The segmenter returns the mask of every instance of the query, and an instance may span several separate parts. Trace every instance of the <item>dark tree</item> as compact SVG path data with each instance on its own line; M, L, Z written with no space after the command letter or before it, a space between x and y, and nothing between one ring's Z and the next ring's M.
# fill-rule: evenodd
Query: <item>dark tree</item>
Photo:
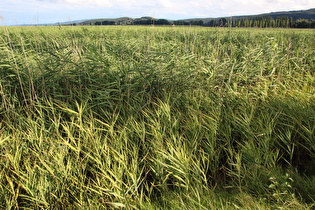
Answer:
M220 21L220 27L222 27L226 26L227 22L226 18L221 18Z
M186 21L178 20L179 21L174 21L174 24L177 25L190 25L190 23Z
M155 24L158 25L170 25L170 22L168 20L164 19L159 19L155 21Z
M154 22L152 20L148 19L146 20L135 20L134 23L136 25L150 25Z
M311 21L306 19L299 19L295 21L295 27L298 28L310 28L311 26Z
M212 27L215 27L216 26L215 21L216 20L212 20L208 23L211 24L208 26Z
M104 21L103 20L102 25L114 25L117 23L114 21Z

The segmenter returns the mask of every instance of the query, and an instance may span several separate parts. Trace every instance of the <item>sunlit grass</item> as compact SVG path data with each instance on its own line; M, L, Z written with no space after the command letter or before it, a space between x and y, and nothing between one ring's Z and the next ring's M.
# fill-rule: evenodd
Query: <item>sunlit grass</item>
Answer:
M24 208L37 209L56 208L103 209L108 208L149 209L263 209L286 208L299 209L312 208L315 203L315 134L315 80L315 34L315 30L214 28L190 27L4 27L0 30L0 208Z

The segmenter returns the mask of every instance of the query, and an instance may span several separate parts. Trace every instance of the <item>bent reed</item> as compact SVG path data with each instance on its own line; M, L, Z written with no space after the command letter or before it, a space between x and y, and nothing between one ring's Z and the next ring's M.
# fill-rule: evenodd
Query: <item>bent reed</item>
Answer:
M139 209L266 209L283 208L302 209L315 207L315 30L182 27L142 27L138 26L76 27L0 27L0 209L106 209L116 208Z

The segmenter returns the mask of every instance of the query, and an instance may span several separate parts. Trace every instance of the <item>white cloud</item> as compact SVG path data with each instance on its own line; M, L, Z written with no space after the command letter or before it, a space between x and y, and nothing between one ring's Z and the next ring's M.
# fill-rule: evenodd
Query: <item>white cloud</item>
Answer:
M59 3L64 3L72 5L81 6L90 6L107 7L112 7L113 5L113 3L109 0L78 0L55 0Z
M81 7L93 7L114 8L124 10L124 9L137 10L141 10L138 12L142 12L141 9L154 10L164 13L185 13L189 15L199 14L203 13L205 15L212 13L216 14L219 12L223 12L238 15L238 13L253 14L258 14L263 12L291 10L298 9L305 9L315 7L315 0L256 0L248 2L248 0L224 0L216 1L212 0L208 1L200 0L26 0L23 2L36 2L40 4L45 4L49 3L50 5L54 4ZM14 2L22 0L10 0ZM4 1L10 1L8 0L1 0Z
M59 4L77 6L90 6L107 7L111 7L115 4L112 3L114 2L110 0L28 0L31 1L36 1L42 3Z

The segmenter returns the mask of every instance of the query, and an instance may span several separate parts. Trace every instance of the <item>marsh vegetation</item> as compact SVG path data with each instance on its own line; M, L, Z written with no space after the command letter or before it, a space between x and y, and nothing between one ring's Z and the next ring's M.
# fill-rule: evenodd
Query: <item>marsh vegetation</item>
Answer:
M315 30L212 28L190 27L127 27L109 26L102 27L0 27L0 208L15 209L84 209L126 208L131 209L225 209L230 208L253 209L257 208L266 209L282 208L302 209L315 207Z

